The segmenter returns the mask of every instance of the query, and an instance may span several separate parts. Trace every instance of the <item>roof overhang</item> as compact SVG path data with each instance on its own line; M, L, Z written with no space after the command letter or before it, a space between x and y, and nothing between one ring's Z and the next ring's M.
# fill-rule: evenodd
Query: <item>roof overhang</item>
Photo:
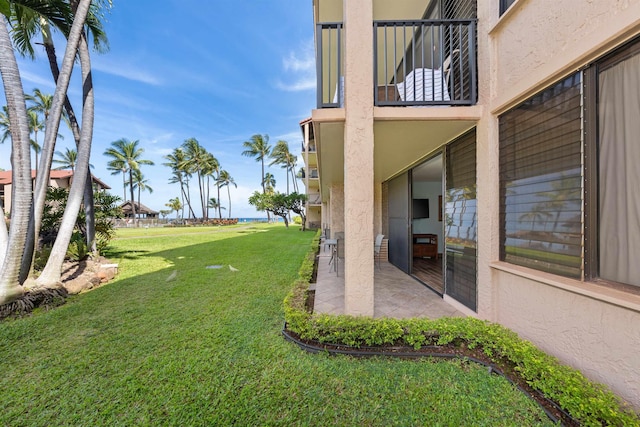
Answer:
M479 106L471 107L428 107L429 117L425 117L426 110L422 108L408 108L378 107L374 108L374 182L379 183L387 180L422 162L443 148L446 144L474 127L479 119L483 109ZM344 109L313 110L312 114L317 150L321 192L324 199L328 197L330 185L344 183Z

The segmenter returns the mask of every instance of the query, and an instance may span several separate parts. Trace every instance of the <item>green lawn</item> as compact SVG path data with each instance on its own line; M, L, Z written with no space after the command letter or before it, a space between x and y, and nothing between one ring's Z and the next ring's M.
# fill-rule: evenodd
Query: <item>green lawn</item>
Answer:
M542 411L504 379L487 373L486 369L460 362L407 361L381 358L365 359L309 354L281 338L283 298L290 289L315 233L298 231L298 227L264 225L227 227L121 230L108 257L120 264L120 276L110 284L70 299L65 305L49 312L38 312L29 318L0 322L0 425L110 425L263 425L372 426L449 425L526 426L549 423ZM223 265L219 270L205 267ZM230 271L229 264L240 271Z

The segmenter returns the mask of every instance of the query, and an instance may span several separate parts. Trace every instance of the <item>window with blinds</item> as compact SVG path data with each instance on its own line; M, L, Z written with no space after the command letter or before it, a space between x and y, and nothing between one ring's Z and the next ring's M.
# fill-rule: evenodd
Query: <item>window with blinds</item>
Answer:
M475 129L446 146L445 215L446 272L445 281L445 293L475 311L477 307L477 211L476 188L476 134Z
M552 86L499 117L500 179L500 260L568 277L583 278L582 213L582 129L581 74L577 73Z

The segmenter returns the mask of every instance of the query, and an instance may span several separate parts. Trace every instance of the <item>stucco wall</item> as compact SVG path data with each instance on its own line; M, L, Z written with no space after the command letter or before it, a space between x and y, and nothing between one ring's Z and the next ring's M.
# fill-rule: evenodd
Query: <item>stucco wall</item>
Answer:
M331 233L331 237L335 236L335 232L344 232L345 227L344 224L344 186L341 184L335 184L330 187L329 214L329 220Z
M640 14L640 0L586 0L582 1L532 0L519 0L502 18L491 31L490 36L494 44L495 54L493 66L497 97L500 104L547 79L556 79L561 75L574 70L597 57L608 49L630 37L638 25Z
M517 0L511 9L498 19L497 2L478 2L479 101L486 107L477 128L478 238L478 316L501 323L596 381L606 384L640 410L640 299L634 295L513 266L498 261L500 223L498 215L498 136L497 115L522 101L562 77L597 59L640 32L640 0Z
M522 337L530 340L546 351L558 357L561 361L579 369L589 378L610 385L616 393L640 408L640 312L601 301L501 271L494 271L494 282L496 293L495 303L498 315L495 320L518 332Z

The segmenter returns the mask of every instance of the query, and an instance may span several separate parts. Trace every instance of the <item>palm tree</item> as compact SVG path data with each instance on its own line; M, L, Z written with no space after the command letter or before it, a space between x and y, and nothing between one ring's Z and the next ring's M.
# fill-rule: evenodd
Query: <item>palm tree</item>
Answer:
M205 199L209 201L210 195L210 179L213 179L213 182L216 183L217 197L219 201L220 197L220 189L217 183L219 177L220 171L220 166L219 162L212 154L207 152L205 156L204 166L203 169L203 173L206 177L206 195ZM220 209L218 209L219 214L221 219ZM208 217L208 211L207 213L207 219Z
M75 168L77 161L77 150L73 149L66 148L65 152L56 151L55 154L59 157L53 159L52 163L60 164L61 165L53 169L58 170L69 169L73 172Z
M205 152L201 168L201 173L203 177L204 192L205 208L206 206L206 202L209 198L210 194L210 182L213 177L215 183L219 172L219 163L217 159L209 152ZM206 210L206 219L208 219L208 207ZM218 189L218 196L219 194L219 187Z
M216 210L226 209L223 207L221 207L219 201L215 198L210 198L207 204L207 207L215 210L218 209Z
M141 191L148 191L150 194L153 193L153 188L148 185L148 178L147 180L139 169L133 171L133 186L137 191L138 198L137 201L138 208L141 204Z
M126 174L127 170L125 162L119 159L113 159L107 163L107 170L111 171L111 175L116 175L122 172L123 182L123 201L127 201L126 192L127 187L126 182Z
M282 168L286 169L287 185L287 196L290 192L289 183L289 177L291 169L294 165L293 164L293 157L289 150L289 147L287 142L283 140L279 140L271 152L270 156L273 160L270 164L270 166L277 164L277 165L281 165Z
M224 170L220 170L220 175L218 179L218 188L226 186L228 191L229 208L228 209L228 218L231 218L231 209L230 188L230 184L237 188L237 184L235 183L234 178L230 175L228 171Z
M45 120L45 126L49 116L53 102L53 95L49 94L45 94L41 92L37 87L33 91L33 95L26 95L27 100L33 103L29 110L42 114ZM67 116L64 113L63 116Z
M267 172L264 178L263 185L266 189L266 193L273 193L276 183L275 177L271 173Z
M135 171L139 170L141 165L151 165L155 164L151 160L141 159L144 149L138 147L139 140L131 141L123 138L111 143L111 147L104 152L104 155L112 158L109 166L113 171L116 166L120 166L123 173L128 172L129 178L128 182L130 191L133 218L137 217L136 216L134 193L134 175Z
M182 146L185 154L185 160L183 165L188 172L196 174L198 181L202 214L205 219L207 215L206 208L205 177L205 173L208 154L206 150L199 143L195 138L190 138L185 140Z
M179 212L183 207L183 205L178 197L177 197L170 199L168 203L165 204L165 206L169 207L171 210L176 212L176 219L178 218L178 214Z
M15 165L12 172L13 208L13 214L7 240L6 250L0 259L0 304L8 303L20 297L23 293L21 273L22 248L26 245L32 206L30 149L29 144L29 132L26 107L19 70L8 30L9 24L4 14L0 14L0 67L7 103L6 111L12 138L12 159Z
M179 147L174 149L172 153L163 157L169 162L162 164L165 166L169 166L172 170L172 176L169 180L169 183L179 183L180 187L183 209L186 201L188 207L191 214L195 217L190 201L190 196L188 183L190 175L186 167L186 157L183 148Z
M84 31L77 32L77 28L86 26L87 30L86 34L92 36L94 51L103 52L108 49L108 43L101 20L111 6L111 0L95 0L86 4L84 0L68 1L21 1L11 2L11 13L12 33L16 48L22 55L35 59L32 39L40 33L48 59L53 79L57 86L56 91L50 102L39 90L34 91L35 102L44 114L46 124L52 127L50 137L45 131L45 137L43 157L46 165L46 173L37 175L35 194L34 236L38 234L48 182L48 172L54 152L55 142L61 115L72 131L78 151L82 145L91 147L92 129L87 129L82 135L74 111L66 94L73 63L69 64L69 56L77 54L84 69L82 73L83 101L83 125L93 126L92 84L88 44ZM84 200L87 244L95 253L95 224L93 192L90 172L87 168L84 186ZM61 71L58 65L52 34L52 27L60 31L68 40ZM49 124L50 114L55 119Z
M89 52L84 36L83 29L91 4L91 0L78 0L73 3L73 24L69 33L67 46L62 65L62 70L58 79L50 118L45 133L43 153L43 165L47 171L37 175L36 190L42 191L38 185L48 185L41 180L48 181L48 175L51 165L60 119L74 61L77 55L81 66L81 79L83 86L82 130L78 142L78 158L76 178L71 184L69 195L59 230L46 265L35 283L41 287L57 286L60 280L62 266L76 222L80 207L84 197L87 217L87 246L95 253L95 220L93 206L93 194L89 166L94 114L94 97ZM35 202L35 231L39 232L42 212L44 208L44 195L39 195ZM46 196L46 187L43 192Z
M264 159L270 155L271 151L271 147L268 143L269 139L268 135L256 134L252 136L250 141L244 141L243 146L247 149L241 153L244 156L251 157L255 157L257 161L261 162L261 171L262 169L261 177L262 181L261 183L263 190L263 194L266 193L265 182Z
M30 144L33 149L35 153L35 168L37 173L38 167L38 155L41 150L41 148L38 142L38 132L44 129L44 123L40 121L40 119L36 111L30 109L28 112L28 116L29 126L30 132L34 134L34 139L30 140Z
M6 139L11 138L10 123L9 116L7 106L5 105L0 112L0 129L2 133L0 140L0 143L4 143Z

